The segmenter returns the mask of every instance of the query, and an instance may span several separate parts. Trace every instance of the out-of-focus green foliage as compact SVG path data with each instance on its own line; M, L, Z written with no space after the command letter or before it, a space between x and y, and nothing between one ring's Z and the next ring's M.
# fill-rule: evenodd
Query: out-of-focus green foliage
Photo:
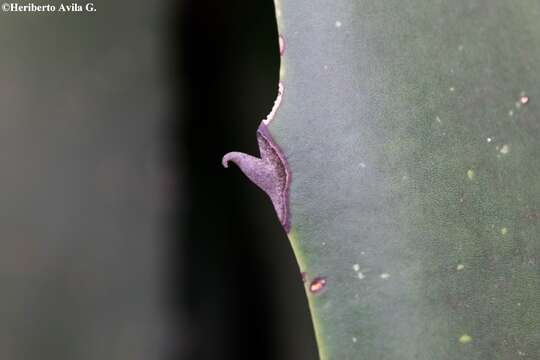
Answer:
M163 309L162 268L166 236L163 224L172 194L168 193L169 173L165 164L163 127L168 110L163 35L164 6L138 1L96 2L96 13L0 13L0 173L0 286L0 359L29 360L157 359L163 357L166 325ZM59 0L47 3L59 5Z

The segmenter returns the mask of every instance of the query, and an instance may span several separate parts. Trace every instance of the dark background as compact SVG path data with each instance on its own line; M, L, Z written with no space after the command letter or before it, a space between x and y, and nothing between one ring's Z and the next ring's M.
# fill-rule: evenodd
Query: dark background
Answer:
M177 250L178 258L176 304L183 325L181 329L181 352L185 358L194 360L251 358L308 360L317 358L312 327L300 275L287 238L266 195L247 180L234 165L226 171L219 162L226 152L235 150L257 155L255 132L259 123L270 111L276 96L279 73L278 35L273 2L269 0L237 0L227 1L205 0L186 0L175 16L173 32L182 36L173 39L175 79L184 100L176 133L175 153L182 154L178 160L184 190L179 201L183 206L179 231L183 240Z

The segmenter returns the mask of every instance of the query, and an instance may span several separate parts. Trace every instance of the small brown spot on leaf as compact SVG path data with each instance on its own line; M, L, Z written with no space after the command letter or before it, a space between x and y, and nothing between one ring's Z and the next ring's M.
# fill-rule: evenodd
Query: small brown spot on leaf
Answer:
M282 56L284 54L285 50L285 40L283 36L283 35L280 34L279 37L279 47L280 55Z
M309 287L310 292L316 294L320 293L326 286L327 281L326 280L324 277L316 277L311 283Z

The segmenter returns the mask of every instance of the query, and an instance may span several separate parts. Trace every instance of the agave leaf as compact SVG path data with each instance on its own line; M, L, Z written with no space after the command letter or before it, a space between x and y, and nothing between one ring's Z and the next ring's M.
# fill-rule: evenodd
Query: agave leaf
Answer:
M276 10L283 51L281 77L283 95L267 126L288 164L291 179L289 197L290 229L289 236L305 281L321 359L540 359L540 35L540 2L531 0L516 2L500 0L333 0L276 0Z

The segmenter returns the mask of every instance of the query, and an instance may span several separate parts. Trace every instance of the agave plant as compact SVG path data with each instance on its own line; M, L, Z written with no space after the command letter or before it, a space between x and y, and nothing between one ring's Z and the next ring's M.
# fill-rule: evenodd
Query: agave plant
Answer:
M269 196L291 242L304 279L321 360L370 359L540 359L540 86L540 2L531 0L515 2L499 0L333 0L276 0L275 6L280 35L281 64L279 94L271 113L257 130L260 158L236 152L224 156L224 166L232 161Z

